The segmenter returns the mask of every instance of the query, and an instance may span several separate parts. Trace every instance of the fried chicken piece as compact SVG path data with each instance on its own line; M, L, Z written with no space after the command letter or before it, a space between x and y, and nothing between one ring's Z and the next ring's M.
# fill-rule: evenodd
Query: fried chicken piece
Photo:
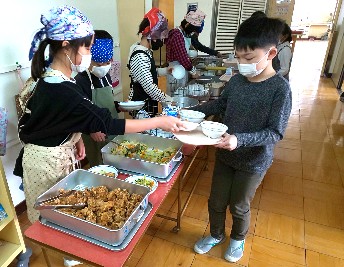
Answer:
M113 213L110 211L106 212L102 212L98 218L97 216L97 223L101 225L106 226L111 225L111 224L113 221Z
M103 200L107 200L107 198L108 190L106 186L99 186L91 189L95 197L95 198Z

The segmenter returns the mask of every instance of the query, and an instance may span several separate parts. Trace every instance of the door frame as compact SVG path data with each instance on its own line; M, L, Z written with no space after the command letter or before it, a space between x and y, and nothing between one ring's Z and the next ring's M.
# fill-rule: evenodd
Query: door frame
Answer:
M325 74L325 69L327 61L327 60L333 39L334 33L336 29L338 21L340 11L341 11L342 4L343 0L337 0L336 6L335 8L334 15L332 21L332 26L331 31L329 35L328 43L324 59L323 64L321 71L321 76L324 76ZM344 26L343 24L342 28Z

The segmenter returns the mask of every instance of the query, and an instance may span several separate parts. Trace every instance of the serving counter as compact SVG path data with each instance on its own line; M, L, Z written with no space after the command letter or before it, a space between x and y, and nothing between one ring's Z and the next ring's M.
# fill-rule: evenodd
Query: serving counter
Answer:
M149 197L149 201L152 207L152 209L144 220L127 246L122 251L113 251L70 235L66 233L53 229L37 221L25 231L24 235L27 239L40 246L48 267L52 266L46 250L51 250L91 266L123 266L132 253L135 247L139 242L146 231L152 220L155 215L176 222L176 226L171 230L176 233L181 229L181 219L185 210L198 183L197 179L186 201L182 204L181 197L181 193L183 185L186 181L189 173L191 169L198 160L201 160L205 169L207 161L207 147L199 147L184 145L182 150L185 157L178 167L169 181L165 183L159 183L158 187ZM159 208L176 182L177 182L178 192L177 202L178 208L177 217L170 217L163 214L156 214ZM119 173L118 179L124 180L129 174ZM201 151L204 151L204 156L200 157Z

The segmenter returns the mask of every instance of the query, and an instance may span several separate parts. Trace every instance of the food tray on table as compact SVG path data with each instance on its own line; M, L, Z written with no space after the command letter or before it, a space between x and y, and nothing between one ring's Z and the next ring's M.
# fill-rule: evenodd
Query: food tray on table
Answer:
M80 233L74 231L62 226L53 223L48 220L41 217L40 218L39 220L42 224L51 228L72 236L76 237L93 244L104 248L109 250L116 251L120 251L126 248L127 246L133 238L140 227L151 211L153 207L151 203L148 203L147 207L144 212L142 216L134 226L132 229L124 239L120 245L114 246L101 241Z
M127 134L123 135L120 135L116 137L101 149L104 164L115 166L117 169L124 170L160 178L166 178L173 169L181 160L183 155L181 149L183 144L178 140L154 136L146 134ZM155 150L159 150L161 152L168 151L172 153L170 156L163 156L163 159L168 159L169 161L164 163L160 163L144 160L143 161L142 156L150 155L155 157ZM128 153L128 149L133 149L129 147L130 146L119 149L125 141L126 141L133 145L138 146L136 151ZM114 154L113 150L119 151L125 155L119 154ZM127 155L131 156L124 156Z
M154 179L160 183L168 183L171 179L175 173L176 171L179 167L183 160L182 158L175 166L172 170L168 175L167 177L163 178L157 177L153 177ZM119 173L121 173L127 175L142 175L142 173L135 172L131 171L118 169Z
M112 229L90 221L65 213L58 209L40 209L40 216L48 221L52 223L68 229L77 233L110 245L115 246L120 245L143 215L148 205L149 188L98 174L95 174L85 170L79 169L72 172L44 193L37 198L36 203L41 203L58 195L61 189L66 190L84 190L87 188L93 188L101 186L105 186L109 191L116 189L119 191L118 195L111 195L116 197L116 201L126 201L120 194L125 193L124 189L130 194L137 194L142 196L142 198L137 199L135 207L130 212L118 225L118 229ZM87 210L83 209L77 212L89 212L96 208L97 212L100 212L100 216L107 218L106 222L109 222L110 214L105 212L110 211L113 205L103 201L104 206L98 206L103 203L97 203L101 198L96 193L92 201L96 201L95 205ZM118 208L122 213L121 206L125 209L129 206L125 202ZM120 216L124 215L113 210L111 214ZM93 203L88 199L86 203ZM113 222L118 222L112 217ZM84 194L78 191L77 194Z

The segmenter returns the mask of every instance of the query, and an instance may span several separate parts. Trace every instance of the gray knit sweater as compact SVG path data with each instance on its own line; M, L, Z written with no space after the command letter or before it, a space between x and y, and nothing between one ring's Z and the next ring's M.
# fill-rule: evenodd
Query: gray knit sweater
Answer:
M191 109L203 112L207 115L222 115L224 124L228 126L228 133L236 136L238 140L238 145L236 149L232 151L222 149L218 149L216 154L218 159L235 169L258 173L266 171L272 163L274 149L274 145L283 138L284 134L291 111L292 101L292 95L289 84L283 77L278 74L264 81L256 83L250 82L244 76L237 74L230 79L219 99L213 100Z

